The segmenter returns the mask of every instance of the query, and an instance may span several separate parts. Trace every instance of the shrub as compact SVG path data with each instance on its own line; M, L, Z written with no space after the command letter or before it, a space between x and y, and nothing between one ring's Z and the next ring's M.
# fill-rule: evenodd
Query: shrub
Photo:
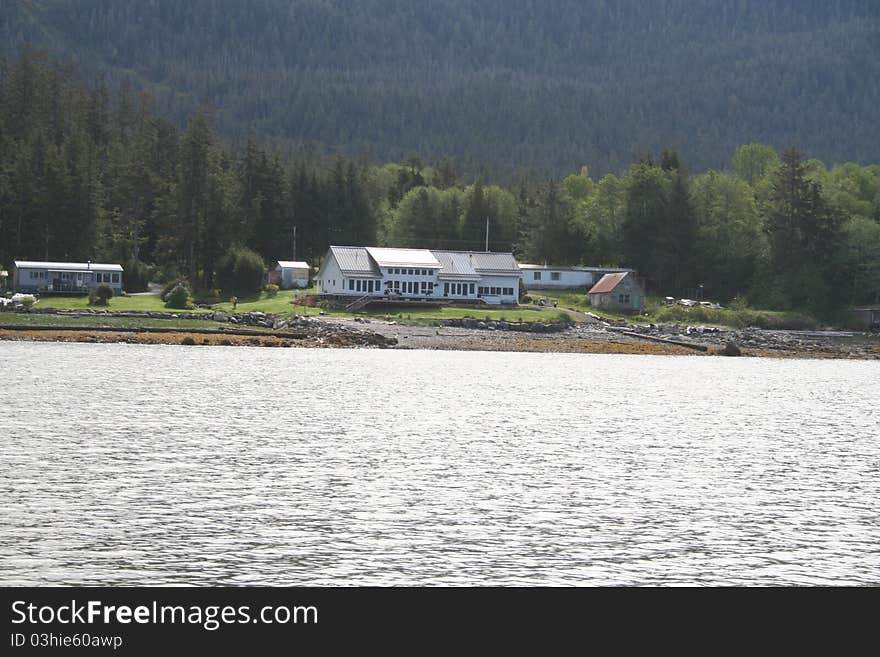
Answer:
M564 312L559 312L556 316L556 322L561 323L571 323L574 321L570 315Z
M159 297L164 301L168 302L168 295L177 287L182 285L186 287L186 281L183 279L173 279L165 285Z
M33 295L24 295L20 297L20 302L22 306L26 309L30 309L35 304L36 300Z
M93 305L107 306L114 295L112 287L106 283L102 283L90 291L89 296L89 303Z
M125 290L128 292L143 292L148 290L148 284L152 276L152 269L138 260L131 260L123 263Z
M262 258L256 253L248 248L236 245L230 248L218 263L217 274L218 281L225 294L239 294L244 295L257 292L261 289L265 269Z
M170 308L183 309L188 309L193 307L191 293L187 286L182 282L181 282L167 294L166 302L166 306Z
M276 297L279 290L279 286L274 284L269 284L265 286L265 291L268 297Z

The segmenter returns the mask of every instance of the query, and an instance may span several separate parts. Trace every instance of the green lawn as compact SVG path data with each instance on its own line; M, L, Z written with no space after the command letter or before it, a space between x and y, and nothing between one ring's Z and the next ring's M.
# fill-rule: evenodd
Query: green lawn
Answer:
M794 313L783 313L761 310L712 309L701 307L664 306L660 297L647 297L646 314L631 315L591 309L584 291L530 290L529 294L535 302L546 297L548 305L544 307L526 306L514 309L494 309L486 307L467 308L455 306L439 308L366 308L354 313L337 310L327 310L326 315L336 317L364 317L400 321L429 322L470 317L480 320L556 322L564 307L581 312L591 312L609 319L622 319L629 322L654 323L711 324L734 326L762 326L773 327L788 324L809 323L809 318L803 318ZM36 308L79 309L105 309L113 311L148 311L174 313L183 311L167 308L157 295L115 296L106 307L90 305L87 297L40 297ZM239 297L236 312L252 312L257 311L278 314L318 315L321 308L293 305L294 290L285 290L270 298L265 292ZM213 304L215 309L232 312L232 304L228 299ZM8 315L3 324L21 323L25 315ZM316 289L296 291L300 295L314 294ZM194 309L188 312L208 313L207 309ZM558 308L551 307L554 301L558 303ZM58 323L48 318L46 323ZM217 300L203 299L207 303Z
M815 320L793 312L747 309L713 309L700 306L686 307L677 305L665 306L663 298L647 296L644 314L630 314L616 313L603 309L593 309L588 303L585 291L530 290L529 295L536 301L541 298L547 298L550 304L555 300L562 306L583 312L591 312L604 318L616 320L621 319L631 323L673 323L699 325L706 324L739 327L755 326L770 328L806 328L815 324Z
M135 318L94 315L74 316L15 313L0 313L0 327L14 325L51 326L61 328L73 326L99 329L103 327L110 328L179 328L183 330L190 328L216 328L230 325L207 320L185 319L155 319L139 317Z
M90 305L88 297L82 296L73 297L61 296L40 296L35 308L53 308L61 310L76 310L89 309L119 311L147 311L172 312L187 312L167 308L158 295L140 295L136 296L119 296L111 298L109 306L102 306ZM193 312L210 312L194 308Z
M538 310L523 307L510 309L466 308L453 306L440 308L390 308L370 310L366 309L353 313L348 313L341 311L328 311L328 316L351 317L363 317L401 321L415 321L430 322L447 319L473 318L479 320L519 322L550 322L557 321L559 313L558 309L547 308Z

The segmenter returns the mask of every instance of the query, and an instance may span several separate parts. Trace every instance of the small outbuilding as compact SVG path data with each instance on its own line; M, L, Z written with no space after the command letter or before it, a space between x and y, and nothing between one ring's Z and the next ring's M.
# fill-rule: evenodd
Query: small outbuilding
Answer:
M306 288L309 286L310 270L308 263L300 261L278 261L276 267L270 272L269 281L273 282L283 289L300 288Z
M614 311L637 312L643 310L645 293L642 285L637 279L634 272L621 272L605 275L588 291L588 298L593 307L606 309Z
M872 330L880 330L880 303L874 305L862 306L853 308L852 313L855 321L863 327Z

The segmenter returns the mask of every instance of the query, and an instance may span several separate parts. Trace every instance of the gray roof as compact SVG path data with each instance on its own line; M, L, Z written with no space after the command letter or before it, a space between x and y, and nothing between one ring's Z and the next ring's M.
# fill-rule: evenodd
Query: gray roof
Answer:
M433 253L442 266L439 275L441 278L475 280L479 280L479 274L475 271L472 260L471 254L462 252L438 251Z
M481 274L490 274L521 277L522 273L512 253L452 251L365 247L331 246L330 250L343 274L347 276L362 276L381 277L379 266L404 266L440 269L439 276L445 278L453 278L463 280L477 280Z
M476 272L482 274L494 274L516 276L521 276L521 271L512 253L490 252L472 252L472 257L473 265Z
M375 262L370 256L365 247L330 246L330 249L342 273L348 275L359 276L371 276L380 277L381 273Z
M575 266L561 265L519 263L520 269L527 270L556 271L568 271L589 272L598 273L596 272L615 273L625 271L634 271L624 267L616 268L610 267Z
M118 264L88 263L65 262L25 261L17 261L14 261L16 268L41 269L48 269L62 271L112 271L123 272L123 267Z

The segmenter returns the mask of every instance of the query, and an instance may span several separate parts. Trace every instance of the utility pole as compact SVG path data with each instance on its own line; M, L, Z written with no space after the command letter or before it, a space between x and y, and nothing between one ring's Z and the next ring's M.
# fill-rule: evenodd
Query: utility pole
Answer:
M488 252L489 250L489 218L487 214L486 219L486 228L485 247L485 251Z
M296 252L297 254L296 247L296 226L294 223L292 234L293 232L292 239L292 257L295 262L296 259Z

